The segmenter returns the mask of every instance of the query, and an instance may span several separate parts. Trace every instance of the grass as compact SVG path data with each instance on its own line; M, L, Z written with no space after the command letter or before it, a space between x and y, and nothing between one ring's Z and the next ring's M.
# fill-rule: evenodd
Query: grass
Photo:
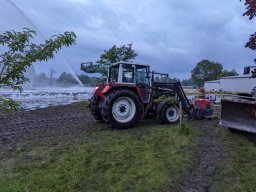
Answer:
M73 103L71 104L78 107L87 107L89 104L89 100L83 100L85 101L81 101Z
M225 145L224 150L227 157L227 160L220 173L221 177L221 182L217 191L238 192L243 191L252 192L256 191L256 184L255 180L256 172L256 140L255 142L256 136L254 135L248 135L240 133L240 134L229 133L228 130L223 130L221 136ZM251 140L248 139L250 136Z
M67 147L50 148L38 147L31 150L24 150L15 157L0 161L0 191L102 191L170 191L178 182L190 165L191 161L191 152L196 145L196 135L192 129L186 123L182 129L178 126L158 126L142 133L136 135L136 131L125 130L119 131L100 131L92 133L87 139L74 142L74 144Z

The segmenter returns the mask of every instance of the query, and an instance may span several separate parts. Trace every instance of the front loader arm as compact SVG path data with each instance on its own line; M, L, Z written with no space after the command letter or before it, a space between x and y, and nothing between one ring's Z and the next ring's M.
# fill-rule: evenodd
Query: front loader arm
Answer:
M80 70L82 70L87 73L100 73L104 70L106 70L109 66L111 64L102 64L96 63L98 64L94 64L91 62L87 62L85 63L81 63L81 67Z

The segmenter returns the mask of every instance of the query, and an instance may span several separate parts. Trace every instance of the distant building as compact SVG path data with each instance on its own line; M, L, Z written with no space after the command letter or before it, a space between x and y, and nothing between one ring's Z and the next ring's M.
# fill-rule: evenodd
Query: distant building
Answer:
M212 91L219 91L221 89L220 86L220 80L215 80L211 81L207 81L204 83L204 87L207 92Z
M256 69L256 67L254 66L244 67L244 74L235 76L223 77L218 80L210 81L206 81L204 84L205 90L208 91L225 91L235 93L241 92L246 93L251 93L252 89L256 86L256 78L251 78L252 76L252 71Z

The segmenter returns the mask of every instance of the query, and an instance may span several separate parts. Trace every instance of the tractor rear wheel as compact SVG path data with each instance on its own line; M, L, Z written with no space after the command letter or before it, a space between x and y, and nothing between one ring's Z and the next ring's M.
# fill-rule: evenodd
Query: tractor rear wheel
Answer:
M102 122L103 120L103 119L100 112L100 107L99 107L101 99L97 94L94 94L90 100L90 107L91 113L96 120Z
M101 113L103 118L107 123L109 127L114 128L123 129L133 127L137 122L141 116L142 112L142 105L137 95L133 92L129 90L117 90L113 91L104 97L101 107Z
M159 116L160 121L164 124L173 124L178 123L180 118L179 114L179 110L177 106L174 104L172 104L168 102L166 102L163 106L160 111Z

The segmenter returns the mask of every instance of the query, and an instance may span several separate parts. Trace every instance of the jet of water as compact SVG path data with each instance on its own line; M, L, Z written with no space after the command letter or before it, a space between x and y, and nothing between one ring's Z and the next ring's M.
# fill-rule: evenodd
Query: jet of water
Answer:
M75 73L73 69L71 67L67 61L67 60L64 58L65 57L60 54L61 57L59 58L63 61L62 62L71 73L72 75L81 86L85 89L84 85L82 83Z
M8 3L16 9L29 24L33 27L36 32L46 40L46 38L43 33L39 30L29 17L27 17L27 16L15 3L11 0L7 0ZM71 72L72 75L75 79L85 90L87 94L89 94L86 89L85 87L77 76L74 71L69 64L65 58L60 52L59 54L61 61L62 59L61 63L63 63L67 69Z
M19 13L20 14L21 14L24 19L34 28L33 30L37 31L38 34L44 38L42 39L46 39L46 38L31 20L32 19L29 19L25 13L11 0L6 0L9 4L15 8Z

